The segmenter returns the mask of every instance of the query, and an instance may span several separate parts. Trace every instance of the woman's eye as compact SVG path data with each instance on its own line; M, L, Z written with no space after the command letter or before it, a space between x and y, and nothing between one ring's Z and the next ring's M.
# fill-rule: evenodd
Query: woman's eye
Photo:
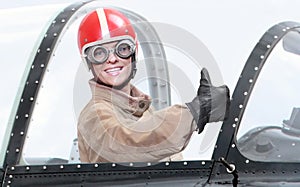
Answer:
M129 52L130 50L130 46L126 45L122 46L119 47L119 52L125 53L123 52Z
M95 50L94 53L95 58L96 56L100 56L105 55L104 51L102 50Z

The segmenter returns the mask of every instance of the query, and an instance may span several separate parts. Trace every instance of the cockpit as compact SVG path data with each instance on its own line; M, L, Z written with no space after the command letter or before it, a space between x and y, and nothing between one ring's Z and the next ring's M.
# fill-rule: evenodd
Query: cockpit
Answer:
M55 12L54 16L47 21L36 41L26 41L30 52L21 55L28 58L26 65L20 64L24 69L23 76L19 78L19 86L8 122L2 140L0 164L8 168L7 172L15 177L5 176L5 184L23 181L22 175L38 177L40 173L51 176L56 172L61 176L73 178L69 173L77 172L82 178L83 183L94 183L93 179L88 178L92 172L105 176L119 175L129 180L130 176L138 177L159 178L164 171L164 177L184 176L192 184L196 181L206 185L209 180L216 184L225 184L237 182L237 175L244 184L253 183L254 174L259 174L266 178L261 181L293 180L299 171L300 119L300 104L298 98L300 87L297 83L300 66L299 32L300 24L295 22L282 22L270 28L261 38L252 51L237 82L235 89L231 88L231 102L229 116L225 121L207 125L201 134L195 132L183 153L183 159L175 162L143 163L82 163L78 152L77 121L81 111L92 96L87 82L93 77L82 62L77 46L77 32L82 16L97 7L112 6L99 1L77 2L68 6L62 11L56 11L64 6L53 7L51 11L46 7L49 12L48 19ZM222 75L222 69L209 49L200 38L182 27L167 23L153 21L136 11L116 5L112 7L117 9L127 16L134 25L138 38L138 49L137 74L131 83L152 97L152 106L159 110L174 104L183 104L192 99L196 94L200 78L200 70L204 67L208 69L215 85L227 84ZM265 179L276 173L277 178ZM188 177L199 177L194 179Z

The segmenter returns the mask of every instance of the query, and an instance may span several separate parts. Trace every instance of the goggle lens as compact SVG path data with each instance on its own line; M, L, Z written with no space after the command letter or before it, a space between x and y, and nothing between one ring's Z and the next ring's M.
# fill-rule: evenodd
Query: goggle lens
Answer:
M116 46L116 53L119 57L123 58L127 58L132 55L134 51L133 52L133 48L132 45L131 45L127 43L120 43L120 44Z
M107 59L108 55L108 50L106 48L99 46L95 47L92 51L92 54L91 54L94 61L96 62L100 62L100 63L105 61Z

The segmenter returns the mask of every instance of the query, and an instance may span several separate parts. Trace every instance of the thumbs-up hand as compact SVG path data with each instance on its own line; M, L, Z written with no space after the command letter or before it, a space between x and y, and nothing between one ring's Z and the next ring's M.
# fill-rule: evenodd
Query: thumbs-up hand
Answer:
M216 122L225 120L227 116L230 103L230 92L227 86L223 85L218 87L213 86L207 69L203 68L201 71L200 85L197 92L197 96L190 102L186 104L194 118L194 119L197 124L199 134L202 132L206 124L210 122Z

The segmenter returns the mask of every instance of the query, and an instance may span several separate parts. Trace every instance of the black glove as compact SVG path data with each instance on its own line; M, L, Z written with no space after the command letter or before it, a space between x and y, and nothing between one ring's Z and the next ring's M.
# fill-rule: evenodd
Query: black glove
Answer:
M208 71L204 67L201 71L200 85L197 92L197 96L190 102L186 103L195 120L197 124L199 134L202 132L206 124L205 123L222 121L226 119L228 115L228 111L230 103L230 92L227 86L223 85L218 87L212 86Z

